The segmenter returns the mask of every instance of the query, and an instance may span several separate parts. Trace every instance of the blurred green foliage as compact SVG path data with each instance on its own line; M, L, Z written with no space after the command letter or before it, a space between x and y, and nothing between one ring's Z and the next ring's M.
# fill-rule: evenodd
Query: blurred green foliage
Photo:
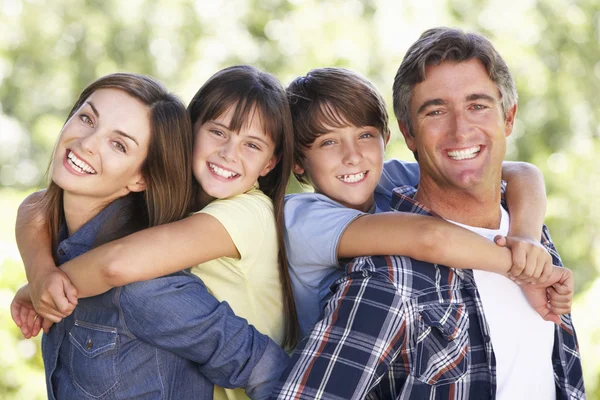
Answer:
M574 315L584 360L588 399L600 398L600 325L594 307L600 299L600 211L598 207L600 167L594 156L600 151L600 3L596 0L512 1L456 0L439 1L415 0L263 0L128 0L86 0L82 1L0 0L0 189L1 220L0 239L0 324L0 399L44 398L45 394L38 340L22 341L8 314L8 305L16 288L25 280L12 235L15 208L27 192L44 185L42 177L58 133L75 98L84 87L99 76L116 71L132 71L156 76L187 102L206 79L223 66L241 63L252 64L276 74L284 83L314 67L339 66L355 69L371 79L391 105L391 83L405 51L424 29L439 25L454 26L486 34L494 43L512 70L520 95L517 124L509 142L508 158L532 162L545 173L548 195L547 222L565 264L576 272L577 294ZM387 153L389 157L411 158L395 128Z

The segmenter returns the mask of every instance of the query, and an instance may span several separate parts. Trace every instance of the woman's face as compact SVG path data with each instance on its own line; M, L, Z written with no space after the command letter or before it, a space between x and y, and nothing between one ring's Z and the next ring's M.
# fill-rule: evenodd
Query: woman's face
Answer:
M64 190L64 195L83 199L89 201L91 205L110 202L133 191L141 191L145 189L145 183L141 173L141 167L146 158L150 139L149 107L121 90L113 88L96 90L64 125L54 152L51 175L54 182Z

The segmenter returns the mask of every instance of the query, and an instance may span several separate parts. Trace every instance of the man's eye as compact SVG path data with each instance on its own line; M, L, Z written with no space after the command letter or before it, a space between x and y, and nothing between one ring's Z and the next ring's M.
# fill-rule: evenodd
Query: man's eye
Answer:
M443 114L441 110L433 110L426 114L428 116L435 116Z

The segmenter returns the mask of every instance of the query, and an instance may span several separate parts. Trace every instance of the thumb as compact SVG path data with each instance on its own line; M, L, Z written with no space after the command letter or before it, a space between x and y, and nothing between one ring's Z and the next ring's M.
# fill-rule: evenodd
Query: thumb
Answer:
M69 283L65 283L64 291L66 297L71 304L76 305L78 304L78 294L77 290L73 285Z
M497 235L494 237L494 241L498 246L505 247L507 246L507 240L505 236L501 235Z

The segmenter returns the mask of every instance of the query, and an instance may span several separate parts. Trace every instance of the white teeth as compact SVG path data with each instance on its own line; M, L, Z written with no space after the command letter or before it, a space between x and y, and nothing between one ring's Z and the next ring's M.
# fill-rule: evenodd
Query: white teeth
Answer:
M208 163L209 168L217 175L223 177L227 179L238 176L240 175L236 173L231 171L226 170L215 165L211 163Z
M76 156L72 151L69 151L68 155L67 156L69 165L71 165L77 172L82 173L92 174L96 174L96 172L91 166L81 159Z
M480 150L482 146L475 146L470 148L461 150L449 151L448 150L447 155L451 158L455 160L459 160L470 159L474 158Z
M366 173L367 172L359 172L361 173L354 174L340 175L336 177L346 183L355 183L360 181L365 177Z

